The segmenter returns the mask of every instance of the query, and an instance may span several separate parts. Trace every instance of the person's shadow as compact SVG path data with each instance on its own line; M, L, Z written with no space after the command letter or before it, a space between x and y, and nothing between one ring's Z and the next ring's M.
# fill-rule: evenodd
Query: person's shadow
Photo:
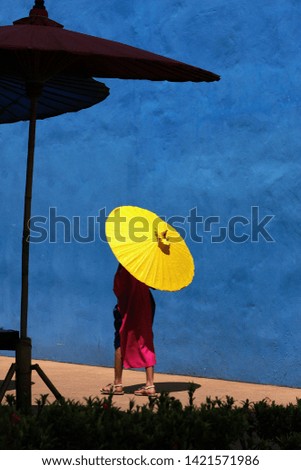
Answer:
M194 383L190 382L156 382L155 386L156 388L156 392L159 393L168 392L166 393L174 392L187 391L191 389L191 387L194 391L202 386L199 384ZM133 394L135 390L136 390L146 385L144 384L135 384L137 385L128 386L124 386L124 392L127 394Z

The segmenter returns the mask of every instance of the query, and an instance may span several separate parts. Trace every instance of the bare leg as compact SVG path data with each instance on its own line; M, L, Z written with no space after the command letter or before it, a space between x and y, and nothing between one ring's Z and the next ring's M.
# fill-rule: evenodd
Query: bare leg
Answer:
M145 368L146 374L146 386L153 386L154 384L154 367L152 366Z
M115 350L114 361L114 382L113 384L109 384L101 389L102 394L108 394L112 392L113 391L116 395L124 393L122 383L122 377L123 367L122 362L121 351L120 347Z
M123 370L121 353L121 349L120 347L115 350L115 356L114 361L115 359L114 366L114 384L117 385L122 383L122 374Z
M135 391L134 394L138 396L149 396L153 397L156 396L156 392L154 382L154 366L150 366L145 368L146 374L146 385Z

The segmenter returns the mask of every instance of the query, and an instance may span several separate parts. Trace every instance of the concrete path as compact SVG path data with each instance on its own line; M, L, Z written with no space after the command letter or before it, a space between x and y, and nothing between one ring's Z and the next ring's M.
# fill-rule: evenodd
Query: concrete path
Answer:
M197 377L156 373L155 380L157 392L166 391L172 396L180 400L184 405L188 404L188 395L187 391L190 383L194 383L197 388L194 395L195 399L194 404L198 405L205 401L207 397L224 399L227 395L233 397L238 406L248 398L252 403L263 399L267 399L283 405L296 402L296 398L301 398L301 388L294 388L255 384ZM32 364L38 364L61 394L67 399L83 402L85 397L101 397L99 390L102 386L112 382L113 372L112 368L37 360L33 360ZM124 396L114 396L114 404L122 409L128 409L130 400L134 399L137 406L148 402L147 397L135 397L133 391L145 383L145 375L144 371L125 370L123 383L125 392ZM54 396L34 370L32 376L32 401L35 405L35 400L43 394L49 394L48 400L53 402ZM0 356L0 383L4 379L8 369L14 361L13 357ZM15 390L14 376L7 393L14 394Z

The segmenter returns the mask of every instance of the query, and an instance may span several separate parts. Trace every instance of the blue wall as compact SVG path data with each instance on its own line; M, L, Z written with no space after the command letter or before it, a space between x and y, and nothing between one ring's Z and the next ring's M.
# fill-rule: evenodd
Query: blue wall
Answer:
M300 252L300 28L301 3L294 0L240 0L188 0L131 0L73 1L58 2L47 0L46 4L51 18L72 29L134 45L219 73L223 80L210 84L181 84L104 80L112 93L106 101L90 109L38 123L33 198L33 215L48 217L50 207L69 219L80 216L82 236L87 229L87 217L96 217L103 207L107 214L117 205L131 204L145 207L167 217L178 215L187 218L194 208L207 224L198 223L197 233L203 242L192 240L189 223L185 223L186 241L195 259L196 273L193 283L186 289L177 293L155 292L157 311L154 330L159 371L301 387ZM98 235L92 243L64 242L64 226L58 222L56 243L45 242L31 245L29 328L35 358L112 366L113 358L111 311L115 301L111 286L117 264L108 246ZM0 327L19 329L21 239L28 123L0 126L1 159L0 194L1 231L0 236ZM1 7L0 24L8 24L28 13L34 0L24 0ZM244 217L233 232L230 227L223 242L213 243L236 215ZM269 215L274 216L256 237L256 224ZM209 216L220 217L220 222L209 226ZM249 237L244 243L238 243L244 233ZM274 241L267 242L267 232ZM103 237L103 222L99 233Z

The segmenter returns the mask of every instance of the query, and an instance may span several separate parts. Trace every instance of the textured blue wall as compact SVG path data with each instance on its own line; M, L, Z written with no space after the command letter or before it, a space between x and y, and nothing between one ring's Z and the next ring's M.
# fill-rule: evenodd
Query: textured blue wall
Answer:
M157 311L154 330L159 371L301 387L300 252L300 27L301 2L294 0L240 0L188 0L132 0L72 1L58 2L47 0L46 4L50 17L72 29L135 45L221 74L222 81L210 84L180 84L105 80L112 93L104 103L76 114L54 118L38 123L33 198L33 214L48 217L50 207L55 207L58 215L70 218L80 216L82 236L87 231L87 217L97 217L100 208L106 208L107 215L116 205L131 204L148 208L162 215L187 217L193 208L205 219L211 216L220 217L220 223L209 226L199 223L196 229L204 241L197 243L187 234L186 240L195 258L196 274L193 283L185 290L175 293L155 292ZM37 358L112 366L113 358L111 311L115 301L111 286L117 264L108 246L98 236L92 243L63 242L64 226L57 223L57 243L45 242L31 245L29 333L33 341L33 356ZM27 136L28 124L0 126L1 159L0 192L1 231L0 236L0 327L19 329L21 241ZM24 0L1 6L0 22L5 25L27 14L34 1ZM234 216L242 216L245 224L236 224L236 232L228 231L225 242L212 243ZM256 222L269 215L275 217L264 227L275 241L269 243L260 233L256 242ZM254 237L240 244L232 241L244 233ZM258 218L253 210L253 228L250 223L252 207L259 208Z

